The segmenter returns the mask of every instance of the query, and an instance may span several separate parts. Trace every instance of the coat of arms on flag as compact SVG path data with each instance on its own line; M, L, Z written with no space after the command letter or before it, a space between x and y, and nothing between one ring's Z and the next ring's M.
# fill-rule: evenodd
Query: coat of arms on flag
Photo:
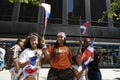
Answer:
M89 22L88 21L84 22L85 21L81 21L80 24L80 34L84 35L86 32L87 26L88 28Z

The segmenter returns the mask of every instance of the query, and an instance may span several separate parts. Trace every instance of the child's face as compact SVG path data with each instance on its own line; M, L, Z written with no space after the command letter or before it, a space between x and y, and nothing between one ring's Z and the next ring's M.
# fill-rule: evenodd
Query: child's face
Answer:
M30 41L31 47L32 49L36 49L38 44L38 38L39 37L35 36L31 38Z

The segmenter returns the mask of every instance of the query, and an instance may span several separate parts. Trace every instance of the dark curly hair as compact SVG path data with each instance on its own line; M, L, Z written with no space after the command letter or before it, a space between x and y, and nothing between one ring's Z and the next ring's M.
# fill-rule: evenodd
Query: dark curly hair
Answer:
M37 48L41 48L40 41L41 41L41 37L36 33L30 33L27 37L24 44L24 49L29 48L31 48L31 46L30 42L31 38L36 37L38 37L38 44Z

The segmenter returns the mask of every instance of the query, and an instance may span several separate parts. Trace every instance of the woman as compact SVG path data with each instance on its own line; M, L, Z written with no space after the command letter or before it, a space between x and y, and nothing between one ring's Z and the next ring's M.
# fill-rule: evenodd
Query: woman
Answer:
M99 66L100 61L101 62L102 57L102 53L100 49L96 47L94 47L94 60L93 61L89 63L88 68L88 79L91 80L102 80L102 77L101 72ZM85 50L91 43L92 42L90 38L85 38L84 40L83 53Z
M51 66L49 71L48 73L47 80L73 80L74 76L73 71L71 68L72 55L71 51L66 45L66 34L63 32L59 32L57 35L57 39L56 43L52 44L49 44L51 45L47 48L49 49L44 49L44 54L45 52L46 57L50 59L50 66Z
M35 33L31 33L27 38L25 42L25 47L23 48L25 48L23 52L21 54L19 59L20 67L22 67L23 71L22 69L23 72L22 72L24 76L22 80L36 80L36 74L39 69L39 64L37 64L40 59L45 57L42 55L42 50L40 48L39 44L41 40L40 39L39 35Z

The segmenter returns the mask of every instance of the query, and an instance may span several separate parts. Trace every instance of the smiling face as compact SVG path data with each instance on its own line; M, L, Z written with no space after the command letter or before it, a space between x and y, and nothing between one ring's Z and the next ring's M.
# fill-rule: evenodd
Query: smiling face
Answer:
M64 45L65 38L63 36L59 35L58 37L57 35L57 42L58 42L60 46Z
M38 43L38 37L37 36L33 36L30 40L31 49L34 49L32 50L37 49Z

